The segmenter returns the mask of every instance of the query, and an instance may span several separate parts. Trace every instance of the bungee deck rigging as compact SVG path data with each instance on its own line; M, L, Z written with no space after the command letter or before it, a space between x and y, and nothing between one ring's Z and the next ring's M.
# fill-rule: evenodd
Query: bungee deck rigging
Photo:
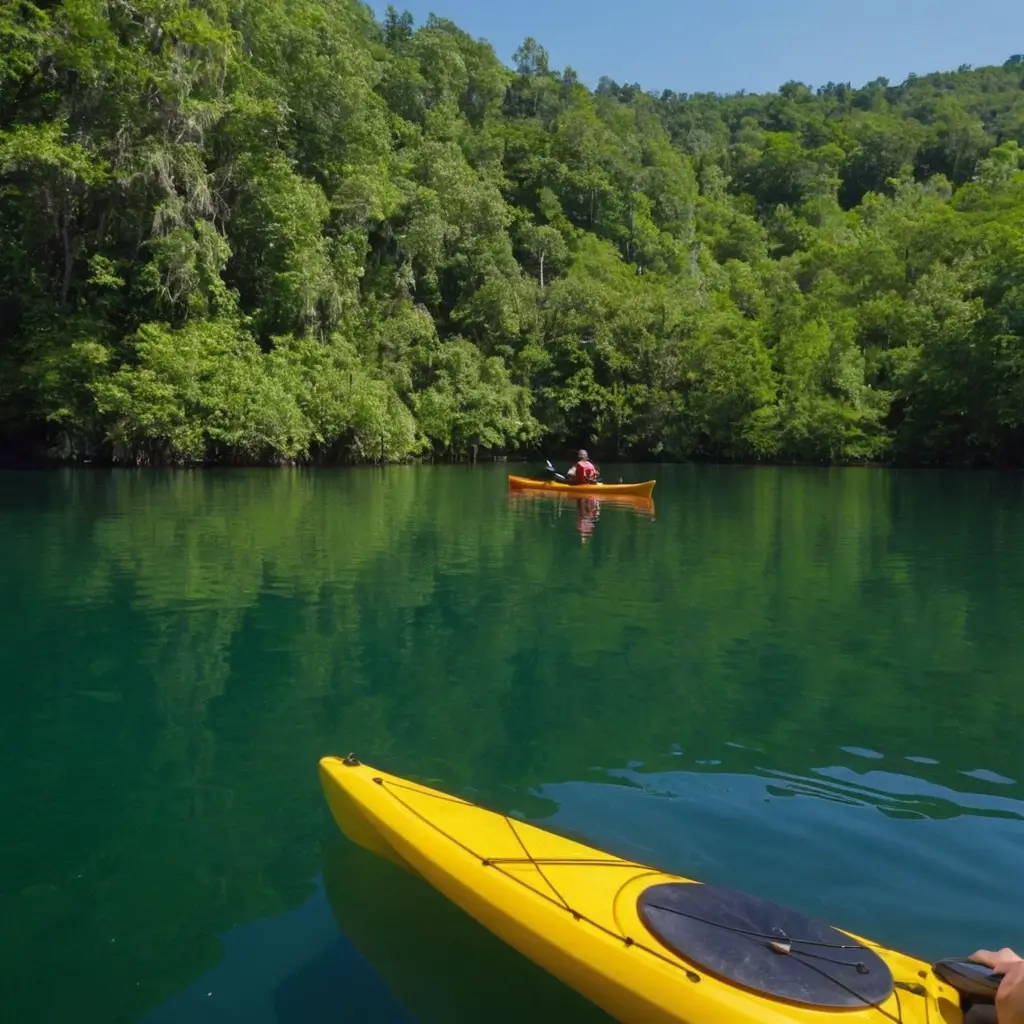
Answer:
M350 759L324 758L320 767L325 793L339 826L356 841L414 871L494 933L622 1021L671 1021L689 1024L807 1024L840 1017L846 1022L889 1020L899 1024L963 1024L958 993L920 961L757 898L667 874L647 864L620 858L444 793L364 766Z

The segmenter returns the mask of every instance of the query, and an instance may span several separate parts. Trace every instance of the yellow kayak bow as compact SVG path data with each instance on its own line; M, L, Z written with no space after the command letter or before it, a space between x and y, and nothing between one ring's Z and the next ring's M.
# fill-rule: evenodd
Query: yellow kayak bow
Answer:
M625 1024L918 1024L964 1024L959 995L924 962L758 900L661 872L656 868L626 860L427 787L362 765L353 756L320 760L320 776L327 802L338 825L352 840L416 874L501 939ZM772 914L771 925L755 921L763 913Z

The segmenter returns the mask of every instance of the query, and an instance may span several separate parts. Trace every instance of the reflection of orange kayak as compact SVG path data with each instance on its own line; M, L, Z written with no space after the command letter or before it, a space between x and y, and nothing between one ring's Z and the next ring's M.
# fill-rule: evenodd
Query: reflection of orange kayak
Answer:
M655 480L628 484L569 484L556 481L540 480L511 475L507 478L510 489L551 492L579 497L592 496L600 497L617 495L650 498L655 485Z

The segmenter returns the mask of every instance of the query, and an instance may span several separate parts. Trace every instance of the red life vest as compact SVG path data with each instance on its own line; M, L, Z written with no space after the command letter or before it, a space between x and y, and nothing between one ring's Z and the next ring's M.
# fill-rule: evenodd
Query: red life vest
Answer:
M574 482L577 484L590 484L596 482L598 475L596 467L590 462L585 460L581 460L574 465L575 475Z

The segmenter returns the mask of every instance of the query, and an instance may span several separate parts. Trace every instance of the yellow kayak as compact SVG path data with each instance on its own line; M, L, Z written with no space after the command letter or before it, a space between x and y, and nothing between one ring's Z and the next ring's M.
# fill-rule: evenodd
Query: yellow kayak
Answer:
M455 1024L485 1021L489 1024L520 1024L531 1019L556 1024L613 1024L612 1020L596 1006L502 942L422 880L339 836L324 843L321 852L324 891L340 933L367 959L387 989L407 1011L402 1024Z
M351 756L322 758L319 771L328 806L342 831L357 843L421 876L444 896L522 954L626 1024L820 1024L840 1021L844 1024L964 1024L959 993L923 962L757 899L661 872L656 868L626 860L424 786L364 766Z
M589 484L570 484L552 480L545 480L509 475L508 486L513 489L554 492L578 497L595 496L609 496L618 495L651 498L656 481L652 480L648 481L628 484L609 484L605 483Z

